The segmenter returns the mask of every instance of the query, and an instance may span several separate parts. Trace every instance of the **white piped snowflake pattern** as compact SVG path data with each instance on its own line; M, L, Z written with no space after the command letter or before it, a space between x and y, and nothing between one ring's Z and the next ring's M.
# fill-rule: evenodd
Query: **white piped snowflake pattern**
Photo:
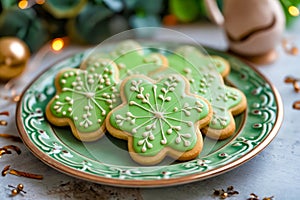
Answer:
M57 84L59 86L57 94L54 97L50 104L50 110L54 117L70 119L73 124L79 132L89 132L96 131L104 124L107 113L120 103L119 98L119 94L117 84L118 78L117 69L114 63L106 61L101 62L96 62L88 66L87 70L75 69L66 69L60 72L56 80Z
M154 149L161 149L167 146L180 149L191 149L197 140L197 136L196 132L199 131L199 125L195 127L196 122L208 116L208 106L205 101L199 97L184 94L185 88L185 82L179 75L173 75L162 79L158 82L154 83L145 78L133 78L128 80L124 87L127 104L119 109L118 108L112 111L111 121L115 121L115 128L128 132L133 135L134 146L135 144L138 152L145 153L156 151Z

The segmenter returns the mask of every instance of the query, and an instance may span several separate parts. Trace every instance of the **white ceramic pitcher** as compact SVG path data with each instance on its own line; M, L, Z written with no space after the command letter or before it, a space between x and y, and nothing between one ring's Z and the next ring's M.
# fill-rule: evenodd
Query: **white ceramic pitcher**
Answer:
M273 51L276 45L280 42L285 26L285 19L283 11L278 0L223 0L223 15L220 11L215 0L204 0L211 19L217 24L223 26L227 37L230 50L238 54L245 56L259 56L268 54Z

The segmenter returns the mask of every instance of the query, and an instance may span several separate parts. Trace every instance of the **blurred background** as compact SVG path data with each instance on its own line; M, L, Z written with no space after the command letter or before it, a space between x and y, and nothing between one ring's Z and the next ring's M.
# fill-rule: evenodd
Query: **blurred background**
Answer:
M7 36L11 36L16 37L24 41L29 48L31 53L38 51L45 43L51 41L53 50L58 51L70 42L85 45L97 44L107 38L115 34L132 28L149 27L158 27L162 26L166 27L202 21L209 21L207 10L205 9L204 0L155 0L151 1L135 0L35 0L0 0L0 37ZM286 28L293 26L294 22L299 19L300 0L279 0L286 17ZM224 2L220 0L216 0L221 11Z

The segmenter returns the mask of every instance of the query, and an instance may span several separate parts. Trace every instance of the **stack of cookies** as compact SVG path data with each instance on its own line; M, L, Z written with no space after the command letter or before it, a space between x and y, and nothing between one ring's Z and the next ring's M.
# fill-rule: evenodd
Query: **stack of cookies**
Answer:
M95 54L82 63L81 69L64 69L58 73L55 80L56 94L48 104L46 110L47 119L56 126L69 126L74 136L81 141L94 141L100 139L106 132L117 138L128 141L128 151L133 160L144 165L152 165L158 163L168 156L180 161L195 159L200 153L203 147L203 134L213 139L222 140L231 136L235 131L235 125L234 116L243 112L246 108L246 99L243 93L237 89L225 85L223 79L230 72L230 67L227 61L220 57L214 56L209 57L204 55L196 48L192 46L182 46L172 51L156 51L144 47L135 41L129 40L117 44L114 50L108 54Z

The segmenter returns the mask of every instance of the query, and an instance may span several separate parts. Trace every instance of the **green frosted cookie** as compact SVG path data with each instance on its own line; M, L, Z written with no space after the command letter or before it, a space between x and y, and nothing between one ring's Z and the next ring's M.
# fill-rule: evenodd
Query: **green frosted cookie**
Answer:
M201 65L205 66L214 65L213 68L217 70L223 78L227 76L229 74L230 70L230 65L228 61L221 57L212 55L208 56L204 55L201 51L196 48L195 47L186 45L181 47L176 50L176 53L186 58L189 58L194 64L198 63L195 61L201 60Z
M201 150L203 145L202 137L199 128L203 128L209 123L212 112L210 105L207 100L198 96L189 93L189 84L181 75L169 75L157 81L154 81L142 75L134 75L125 79L122 83L120 90L121 92L122 104L111 111L106 120L109 133L114 136L121 139L128 140L128 149L132 158L139 163L144 164L155 164L159 162L167 155L179 160L189 160L197 157Z
M96 62L85 70L71 68L60 71L56 77L55 84L57 91L55 97L47 104L46 113L47 119L53 124L59 126L70 126L73 134L78 139L84 141L93 141L100 138L104 133L106 129L105 126L105 119L107 115L114 107L120 103L119 94L117 86L119 76L117 67L112 61L104 59L100 62Z
M237 89L225 85L220 74L224 73L225 65L216 65L217 71L210 58L202 55L200 53L195 47L186 46L178 49L175 54L170 54L167 56L169 64L169 69L159 74L167 74L176 72L182 74L189 82L191 86L191 92L207 99L211 104L213 108L213 115L210 124L203 129L205 134L210 137L216 139L225 139L231 136L235 130L235 122L233 116L242 113L246 108L246 99L244 94Z
M88 58L86 62L82 67L83 69L87 67L90 63L94 63L97 59L108 58L115 62L119 70L120 78L123 79L130 75L137 74L141 74L149 76L154 72L158 70L162 70L168 66L168 62L165 56L161 54L157 53L146 53L148 48L141 46L138 42L131 40L126 40L117 44L113 51L108 54L100 53L95 53Z

